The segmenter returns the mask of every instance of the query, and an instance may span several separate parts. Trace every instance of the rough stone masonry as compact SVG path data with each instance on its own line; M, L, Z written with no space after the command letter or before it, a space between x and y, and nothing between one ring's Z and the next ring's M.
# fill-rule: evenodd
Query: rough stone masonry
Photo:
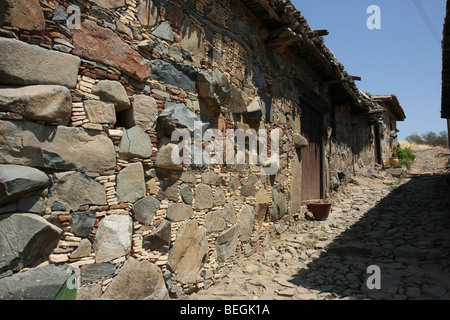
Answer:
M0 299L54 299L70 275L68 268L81 270L81 286L77 293L77 299L159 299L176 298L211 286L271 239L277 231L273 226L301 209L302 151L309 144L301 125L302 110L307 103L320 109L320 126L312 127L322 140L323 196L357 171L369 170L374 163L372 139L375 104L370 97L360 92L342 66L289 1L268 1L96 0L65 1L59 0L1 0L0 8ZM223 165L209 162L187 166L173 163L170 156L175 141L170 140L174 129L191 128L193 121L201 121L205 128L214 128L223 133L228 129L280 130L280 167L274 176L261 175L262 164ZM67 28L68 7L74 4L80 8L80 25L78 29ZM205 149L211 141L192 147Z

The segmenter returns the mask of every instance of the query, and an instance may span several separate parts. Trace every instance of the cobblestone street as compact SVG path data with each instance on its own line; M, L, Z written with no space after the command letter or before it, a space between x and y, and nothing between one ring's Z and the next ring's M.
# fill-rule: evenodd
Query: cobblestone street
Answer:
M293 217L286 222L287 230L261 250L243 261L239 268L214 285L191 296L190 299L213 300L227 300L238 299L261 300L287 299L300 300L347 299L387 299L391 300L414 299L450 299L450 267L449 263L450 237L450 203L449 176L435 170L434 174L413 175L397 179L381 171L373 176L357 177L354 182L342 187L332 198L333 207L329 218L325 221L315 221L310 212ZM369 266L378 266L380 273L381 289L368 289L367 283L372 274L367 271Z

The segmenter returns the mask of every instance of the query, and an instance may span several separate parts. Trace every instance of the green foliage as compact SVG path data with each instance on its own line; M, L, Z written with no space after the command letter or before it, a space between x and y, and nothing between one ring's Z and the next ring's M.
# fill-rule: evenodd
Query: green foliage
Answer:
M411 169L412 162L414 161L416 157L413 153L409 148L402 149L400 145L397 145L392 151L392 157L397 157L399 160L399 165L400 165L408 169L408 170Z
M409 159L399 159L399 165L404 167L409 170L411 169L411 166L413 161Z
M437 146L447 147L448 145L448 133L445 131L443 131L438 134L431 132L425 133L421 135L414 133L413 134L406 137L406 140L411 143L422 145L426 145Z
M412 161L414 161L416 157L411 150L411 149L408 148L402 149L400 145L399 145L395 147L392 153L393 158L394 157L398 157L400 159L398 160L405 159L409 159Z

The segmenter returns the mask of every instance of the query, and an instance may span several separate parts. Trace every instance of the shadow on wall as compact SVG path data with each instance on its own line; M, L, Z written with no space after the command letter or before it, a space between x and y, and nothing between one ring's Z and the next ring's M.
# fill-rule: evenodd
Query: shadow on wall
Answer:
M357 299L450 299L450 175L444 176L421 176L412 178L409 182L394 190L375 207L366 213L364 217L331 243L319 257L298 272L290 281L295 284L308 288L341 296L353 296ZM369 266L378 266L381 289L370 289L366 286L375 283L375 273L368 271Z

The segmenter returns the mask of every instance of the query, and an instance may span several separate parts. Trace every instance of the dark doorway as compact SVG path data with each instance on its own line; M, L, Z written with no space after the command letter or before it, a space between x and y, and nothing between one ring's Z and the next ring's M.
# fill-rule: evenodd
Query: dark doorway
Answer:
M375 157L376 163L382 165L381 147L380 136L380 127L379 125L375 125L374 127L374 131L375 139L374 138L375 144Z

